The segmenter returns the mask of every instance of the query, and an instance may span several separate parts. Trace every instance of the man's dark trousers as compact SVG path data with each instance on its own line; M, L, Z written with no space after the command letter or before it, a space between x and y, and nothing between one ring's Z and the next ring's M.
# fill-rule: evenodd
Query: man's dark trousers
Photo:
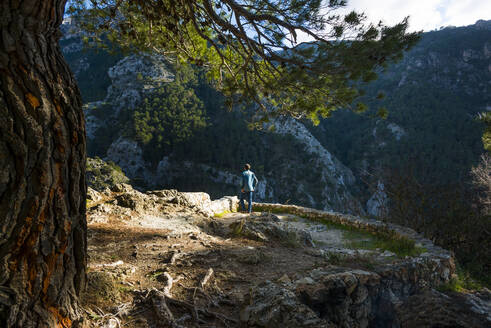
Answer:
M244 198L245 200L247 196L248 198L248 212L251 213L252 211L252 204L253 192L251 191L244 191L246 192L241 192L240 199L240 207L242 211L246 211L245 210Z

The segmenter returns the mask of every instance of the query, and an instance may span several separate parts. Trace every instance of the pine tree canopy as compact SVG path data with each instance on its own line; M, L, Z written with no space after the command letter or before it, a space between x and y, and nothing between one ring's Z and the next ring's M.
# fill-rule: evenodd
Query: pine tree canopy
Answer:
M298 118L307 117L315 122L337 108L348 108L361 93L361 85L376 78L378 73L389 63L401 58L403 53L416 43L420 33L407 33L408 23L407 18L394 26L368 24L366 15L354 11L344 14L339 14L346 5L345 0L155 0L71 0L68 9L68 14L79 17L82 27L89 32L91 41L101 40L103 36L124 49L155 52L163 54L179 63L188 63L206 68L209 79L228 97L228 105L257 103L257 117L264 121L273 116L287 114ZM300 43L298 38L300 34L312 41L308 43Z

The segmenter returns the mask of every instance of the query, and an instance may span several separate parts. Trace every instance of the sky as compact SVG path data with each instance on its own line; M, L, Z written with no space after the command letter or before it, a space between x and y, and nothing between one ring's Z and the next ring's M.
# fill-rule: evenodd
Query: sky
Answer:
M438 29L442 26L462 26L474 24L478 19L491 20L491 0L348 0L348 8L355 9L366 13L370 21L375 23L381 20L389 26L401 21L406 16L410 16L410 31L418 31L422 30L427 31Z

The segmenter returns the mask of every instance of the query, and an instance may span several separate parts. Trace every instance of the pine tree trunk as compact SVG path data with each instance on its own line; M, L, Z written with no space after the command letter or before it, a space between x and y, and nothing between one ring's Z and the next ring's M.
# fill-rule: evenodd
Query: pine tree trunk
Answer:
M85 187L85 166L86 154L84 121L80 95L73 76L63 58L58 45L59 29L62 19L66 0L19 0L15 1L2 1L0 5L0 248L0 327L65 327L76 326L81 315L78 305L78 294L85 284L86 249Z

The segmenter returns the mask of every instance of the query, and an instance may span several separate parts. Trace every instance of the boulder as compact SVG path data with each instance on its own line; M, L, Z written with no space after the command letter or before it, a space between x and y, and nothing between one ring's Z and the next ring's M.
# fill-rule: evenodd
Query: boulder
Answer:
M134 190L132 186L128 184L124 183L118 183L111 187L111 190L114 192L131 192Z
M124 193L120 195L119 194L116 198L117 205L123 207L128 208L137 212L142 213L144 212L146 202L145 199L144 195L138 192L134 191L130 193Z
M187 200L190 205L193 205L200 209L203 212L211 216L221 213L226 212L232 212L237 211L238 205L238 198L235 196L226 196L217 200L212 201L210 197L207 193L201 192L184 192L180 194Z
M226 196L217 200L213 200L209 206L210 211L214 213L215 214L221 213L229 211L234 212L238 210L238 205L239 199L235 196Z
M300 302L296 296L295 293L270 281L266 281L251 290L249 297L250 303L243 308L240 314L240 320L245 326L252 327L285 328L308 327L312 328L329 327L335 327L326 320L321 319L308 307Z
M100 193L90 187L88 187L87 190L87 199L92 201L95 202L96 202L102 199L102 197Z
M358 270L334 272L315 270L311 272L310 277L305 277L295 282L296 288L295 292L301 302L305 304L310 308L321 318L327 318L336 324L342 327L364 328L369 326L371 318L375 316L379 310L379 306L375 302L378 289L377 282L380 283L380 277L375 273Z
M262 241L277 240L288 245L293 247L298 246L315 246L310 233L304 230L297 229L287 222L284 222L275 215L270 213L264 213L258 216L252 214L248 219L232 223L229 227L233 234L255 240Z
M200 208L205 209L210 205L211 201L209 194L202 192L183 192L182 195L190 204L196 206Z

